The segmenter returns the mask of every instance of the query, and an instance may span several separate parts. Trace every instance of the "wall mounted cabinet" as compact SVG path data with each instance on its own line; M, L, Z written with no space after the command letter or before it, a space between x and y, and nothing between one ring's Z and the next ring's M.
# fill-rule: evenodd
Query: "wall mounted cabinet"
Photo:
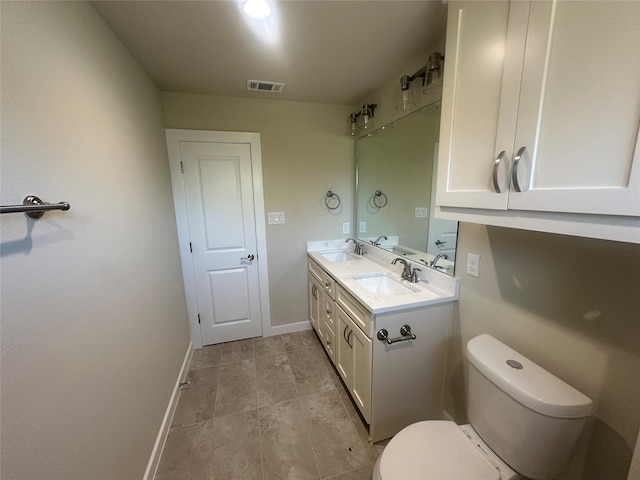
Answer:
M640 242L640 56L637 49L640 44L640 2L495 1L491 2L453 2L449 4L446 57L436 203L442 216L446 218L627 241ZM612 227L603 232L602 225Z

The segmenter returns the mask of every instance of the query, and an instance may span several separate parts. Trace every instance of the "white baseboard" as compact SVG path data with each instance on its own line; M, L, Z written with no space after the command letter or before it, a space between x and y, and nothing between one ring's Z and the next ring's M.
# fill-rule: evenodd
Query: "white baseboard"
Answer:
M270 331L262 336L272 336L289 333L292 333L311 329L311 325L309 321L304 321L295 323L277 326L271 326Z
M173 418L180 396L180 383L184 382L186 377L193 353L193 344L190 342L187 349L180 372L176 381L173 392L168 405L154 446L144 475L142 480L153 480L155 476L160 460L161 455L166 441Z

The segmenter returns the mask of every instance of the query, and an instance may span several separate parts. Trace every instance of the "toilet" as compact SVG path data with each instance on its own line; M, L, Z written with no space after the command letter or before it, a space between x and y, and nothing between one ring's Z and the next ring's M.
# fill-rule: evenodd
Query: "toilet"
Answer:
M467 359L469 367L467 382L467 414L471 424L459 426L450 421L425 421L412 424L402 430L389 442L375 465L373 480L518 480L523 476L535 480L554 480L564 470L586 422L592 411L592 402L588 397L489 335L484 334L471 339L467 345Z

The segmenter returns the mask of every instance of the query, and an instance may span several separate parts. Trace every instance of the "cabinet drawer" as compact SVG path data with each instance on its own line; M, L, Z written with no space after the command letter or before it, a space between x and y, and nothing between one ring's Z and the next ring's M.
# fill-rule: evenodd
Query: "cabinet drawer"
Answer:
M310 258L309 263L309 271L319 280L321 285L331 298L335 300L336 285L335 281L325 270L312 260Z
M337 302L351 318L354 322L367 336L371 337L371 316L369 312L342 287L338 286L337 298Z
M324 331L325 335L323 341L323 345L332 362L335 364L335 335L333 331L325 322L324 328L325 326Z
M321 313L321 318L323 318L328 328L333 332L335 332L336 302L327 296L325 296L325 300L323 303L323 309Z
M323 269L316 263L313 260L309 259L308 262L308 269L310 273L314 275L319 282L322 282L323 277L325 273Z

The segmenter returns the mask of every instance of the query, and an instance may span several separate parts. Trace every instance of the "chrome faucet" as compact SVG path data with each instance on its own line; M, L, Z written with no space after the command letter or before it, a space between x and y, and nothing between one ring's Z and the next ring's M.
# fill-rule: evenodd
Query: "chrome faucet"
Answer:
M418 283L418 279L417 272L422 270L417 268L412 268L408 262L404 258L397 257L391 262L394 266L399 260L404 266L401 278L409 281L413 283Z
M354 253L358 255L363 255L364 251L362 247L362 246L363 245L353 238L350 237L345 240L345 244L351 241L355 244L354 249Z
M429 265L432 268L437 268L437 262L440 258L449 259L448 255L443 253L439 253L441 254L436 255Z
M388 240L388 237L385 235L380 235L375 241L371 241L372 245L377 246L381 245L380 244L380 241L381 239Z

